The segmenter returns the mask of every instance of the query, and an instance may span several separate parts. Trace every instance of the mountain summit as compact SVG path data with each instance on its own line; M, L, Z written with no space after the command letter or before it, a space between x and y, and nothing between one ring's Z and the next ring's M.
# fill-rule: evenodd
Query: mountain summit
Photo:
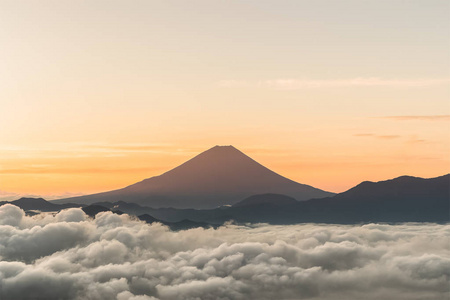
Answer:
M88 204L96 202L107 201L112 202L121 201L132 202L156 208L161 207L188 208L212 208L223 205L232 204L252 195L259 194L274 193L283 194L294 198L299 201L330 196L334 194L292 181L266 168L232 146L215 146L173 169L159 176L152 177L119 190L59 200L55 203L67 203L67 202Z

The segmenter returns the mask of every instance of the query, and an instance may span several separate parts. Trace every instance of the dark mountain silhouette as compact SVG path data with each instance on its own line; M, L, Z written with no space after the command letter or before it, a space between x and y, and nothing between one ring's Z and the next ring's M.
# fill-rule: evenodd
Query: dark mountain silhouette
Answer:
M204 222L193 221L188 219L186 219L176 222L164 222L165 225L169 226L170 229L176 231L180 230L184 230L201 227L202 228L207 228L212 227L216 228L219 226L212 225L208 223Z
M201 222L185 219L178 221L170 222L157 219L148 214L139 215L139 212L146 211L147 209L152 210L151 208L142 207L136 204L121 202L113 204L114 203L104 202L105 206L97 204L94 204L82 207L82 210L90 217L95 218L98 213L108 211L121 215L125 212L117 209L119 206L127 210L131 210L133 213L126 212L131 215L138 215L139 219L148 223L158 222L167 226L172 230L183 230L200 227L204 228L217 227L217 225L213 225L205 222ZM25 210L27 216L32 216L39 214L40 213L35 211L50 212L56 212L73 207L80 207L80 205L74 204L54 204L42 198L23 198L10 202L6 201L1 201L0 206L10 203L17 206Z
M345 192L330 197L299 202L285 195L269 194L255 195L247 198L230 207L222 207L214 209L199 210L195 209L152 208L121 201L113 203L109 202L98 203L83 208L87 214L93 216L101 211L123 212L137 216L148 223L161 222L175 230L218 225L230 220L241 222L265 222L275 224L290 224L310 222L347 224L377 222L450 222L450 174L438 177L426 179L408 176L404 176L389 180L377 182L363 182ZM0 202L0 205L7 203L12 203L26 210L59 211L67 206L50 203L43 199L23 198L12 202Z
M242 207L258 205L264 204L277 205L289 205L297 203L297 201L293 198L285 195L277 194L263 194L259 195L254 195L247 198L239 202L235 203L232 207Z
M142 214L144 215L139 215L138 217L141 221L145 221L147 223L151 223L149 224L156 222L163 222L155 218L148 214Z
M292 197L300 201L315 198L320 198L335 195L332 193L326 192L319 189L292 181L266 168L232 146L216 146L200 154L181 165L161 175L150 178L129 186L122 189L96 194L57 200L53 203L64 203L71 202L87 204L98 202L112 202L123 201L136 203L156 208L163 207L186 208L195 208L200 209L217 207L222 205L233 204L251 195L269 193L278 193Z
M405 176L386 181L374 182L364 182L345 192L332 197L298 202L287 201L281 205L281 201L275 205L276 200L267 201L267 195L257 195L250 197L251 201L245 201L246 205L236 205L232 207L204 210L163 208L157 209L146 207L133 207L134 211L138 210L146 212L159 219L174 222L186 219L213 224L221 224L226 221L233 220L240 222L266 222L276 224L291 224L309 222L349 224L375 222L450 222L450 174L438 177L427 179ZM118 209L122 209L121 204Z
M350 219L363 221L366 220L393 222L416 221L446 222L450 221L450 173L439 177L427 179L409 176L403 176L389 180L377 182L372 182L366 181L343 193L334 196L321 199L315 199L308 201L311 209L316 213L321 212L322 215L326 215L333 220L343 220ZM326 210L321 208L326 206Z
M409 176L403 176L393 179L384 181L376 182L365 181L345 192L320 200L321 202L338 201L342 204L354 205L358 205L362 204L361 200L364 199L364 205L378 204L377 205L388 203L394 205L396 201L401 201L406 200L411 205L424 205L439 204L442 199L449 199L450 189L449 191L450 177L450 173L439 177L427 179Z
M351 223L364 222L450 222L450 174L438 177L426 179L408 176L404 176L389 180L377 182L364 182L345 192L331 197L320 199L314 199L279 209L286 220L297 220L301 222ZM267 219L270 219L274 212L266 212ZM263 218L264 212L260 211L260 217Z
M83 206L79 204L67 203L59 205L48 201L42 198L28 198L24 197L17 200L12 201L8 202L6 201L0 202L0 206L1 205L8 203L15 205L21 208L26 211L34 210L38 210L43 212L58 211L65 208L78 207Z
M111 211L111 210L105 207L98 205L90 205L82 208L85 214L89 215L91 217L95 217L98 213L106 211Z
M97 202L92 204L94 205L98 205L109 208L109 209L113 211L118 210L125 212L125 213L138 216L148 209L152 210L151 209L146 207L141 206L135 203L130 203L122 201L111 203L113 202Z
M148 214L144 214L137 216L138 219L145 222L150 224L155 223L160 223L167 226L172 230L184 230L201 227L203 228L216 227L216 225L212 225L205 222L201 222L184 219L180 221L172 222L165 221L157 219L152 216ZM110 211L116 214L120 215L125 213L119 210L112 210L106 207L97 204L93 204L88 206L83 207L82 210L88 215L94 219L98 213L106 211Z
M153 217L148 214L138 215L138 217L140 220L150 224L155 222L163 224L167 226L172 230L184 230L201 227L203 228L216 227L218 227L204 222L198 222L186 219L176 222L170 222L159 220Z

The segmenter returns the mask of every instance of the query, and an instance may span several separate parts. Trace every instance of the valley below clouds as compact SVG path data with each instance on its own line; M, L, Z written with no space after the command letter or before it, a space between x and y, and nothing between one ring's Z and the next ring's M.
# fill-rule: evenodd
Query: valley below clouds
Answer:
M0 207L0 299L111 299L126 300L161 299L410 299L448 299L450 282L450 225L425 223L346 225L305 224L281 226L263 224L243 225L227 224L216 229L199 228L174 232L159 223L147 224L132 216L104 212L91 219L79 208L66 209L56 214L44 213L27 217L22 209L8 203Z

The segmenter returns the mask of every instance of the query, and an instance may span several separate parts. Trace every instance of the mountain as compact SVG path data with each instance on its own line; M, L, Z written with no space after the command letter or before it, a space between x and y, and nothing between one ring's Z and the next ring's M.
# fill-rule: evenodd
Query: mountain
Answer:
M107 192L53 201L55 203L65 203L70 202L86 204L91 204L97 202L109 202L126 201L156 208L165 207L202 209L213 208L224 205L231 205L243 199L256 194L274 193L283 194L301 201L313 198L320 198L335 195L319 189L292 181L266 168L232 146L215 146L177 167L161 175L150 178L121 189Z
M180 221L171 223L169 222L163 222L163 224L168 225L171 230L175 231L192 229L193 228L200 228L198 227L205 228L209 228L211 227L216 228L219 226L215 226L205 222L198 222L186 219Z
M330 197L299 202L289 201L290 197L279 195L256 195L248 198L228 208L221 208L205 210L163 208L157 209L133 206L134 211L146 212L159 219L172 222L180 221L184 219L213 224L220 224L229 220L254 223L263 222L275 224L292 224L309 222L347 224L377 222L450 222L450 174L428 179L406 176L379 182L364 182L343 193ZM122 205L118 204L118 209L122 209ZM277 201L284 198L288 201ZM127 208L125 204L123 208L125 212Z
M449 187L450 181L450 173L439 177L426 179L417 177L407 176L403 176L388 180L376 182L365 181L352 188L347 191L325 199L319 200L327 203L327 199L331 201L338 201L342 204L355 205L359 205L363 203L366 205L374 204L378 205L386 203L394 205L396 201L408 201L409 205L423 204L424 205L439 204L441 200L449 200L450 191Z
M139 215L138 218L142 221L144 221L149 224L157 222L167 226L172 230L175 231L184 230L201 227L203 228L207 228L212 227L216 228L218 227L204 222L197 222L186 219L176 222L172 222L162 221L155 218L147 214L142 214L144 215Z
M321 206L328 208L322 211L322 215L326 214L336 220L350 218L363 220L386 221L398 222L407 221L417 221L446 222L450 221L450 173L439 177L426 179L417 177L407 176L403 176L389 180L377 182L372 182L366 181L345 192L327 198L310 200L309 206L313 208L317 212ZM340 213L340 217L335 215Z
M377 182L363 182L347 191L334 196L320 199L313 199L293 205L288 205L280 209L282 218L278 221L288 220L302 222L347 223L370 222L450 222L450 173L439 177L426 179L408 176L404 176L389 180ZM269 221L274 214L274 210L265 212L259 211L259 221Z
M163 222L153 217L148 214L142 214L144 215L139 215L138 218L139 219L142 221L145 221L147 223L151 223L149 224L156 222Z
M45 212L54 211L58 211L65 208L78 207L83 206L79 204L67 203L59 205L48 201L42 198L28 198L24 197L17 200L6 202L7 201L0 202L0 206L1 205L8 203L15 205L21 208L26 211L32 210L36 210Z
M404 176L389 180L377 182L363 182L345 192L329 197L299 202L288 196L276 194L266 194L256 195L246 198L232 206L201 210L195 209L158 208L145 207L135 203L119 202L103 202L83 208L90 216L102 211L123 212L129 214L139 216L140 219L149 223L160 222L176 230L197 227L205 227L219 225L231 220L238 222L285 224L305 223L309 222L347 224L378 222L450 222L450 174L438 177L426 179L408 176ZM0 205L7 203L12 203L26 210L44 210L57 211L73 204L63 205L52 204L42 199L23 198L12 202L0 202Z
M297 203L297 201L293 198L285 195L277 194L262 194L258 195L254 195L247 198L239 202L235 203L232 207L242 207L258 205L288 205Z
M84 213L91 217L95 217L98 213L106 211L111 211L110 209L99 205L97 205L91 204L93 205L86 206L81 209L85 212Z

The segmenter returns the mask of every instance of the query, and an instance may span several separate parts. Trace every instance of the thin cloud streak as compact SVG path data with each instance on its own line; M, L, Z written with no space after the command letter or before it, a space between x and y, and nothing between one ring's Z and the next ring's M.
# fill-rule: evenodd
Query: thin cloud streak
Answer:
M416 115L414 116L394 116L376 117L379 119L385 119L397 121L408 121L412 120L427 121L450 121L450 115Z
M54 168L32 167L25 167L27 168L5 169L0 169L0 174L76 174L85 173L89 174L100 173L124 173L145 172L149 172L160 171L162 168L141 167L143 168L77 168Z
M122 156L129 153L142 152L159 154L186 155L196 153L202 149L201 147L193 148L195 147L183 148L178 147L168 144L102 144L93 143L91 144L75 143L55 144L53 143L34 146L32 149L23 146L5 145L0 146L0 152L20 154L21 155L49 155L52 157L86 157L102 155L103 156Z
M169 144L91 144L89 145L85 145L81 148L91 151L110 152L108 151L129 152L166 152L174 149L174 146Z
M0 201L11 201L19 199L23 197L34 198L43 198L47 200L54 200L58 199L65 198L80 196L85 195L82 193L64 192L60 193L48 194L41 194L23 193L19 193L4 191L0 190Z
M402 136L398 135L377 135L369 133L360 133L358 134L354 134L354 136L359 137L373 137L375 138L388 140L400 138Z
M383 139L396 139L401 137L398 135L379 135L375 137L378 137L376 138Z
M235 80L223 80L219 82L219 86L227 88L240 88L247 87L266 88L286 90L306 89L323 88L362 87L377 87L381 86L388 87L424 87L437 85L450 84L450 78L424 79L385 79L374 77L367 78L340 79L320 80L298 79L276 79L255 81Z
M394 140L402 138L402 136L400 135L378 135L370 133L357 133L359 134L355 134L352 136L359 137L372 138L384 140ZM405 142L405 143L410 144L418 144L427 143L430 142L424 139L421 139L416 136L410 136Z

